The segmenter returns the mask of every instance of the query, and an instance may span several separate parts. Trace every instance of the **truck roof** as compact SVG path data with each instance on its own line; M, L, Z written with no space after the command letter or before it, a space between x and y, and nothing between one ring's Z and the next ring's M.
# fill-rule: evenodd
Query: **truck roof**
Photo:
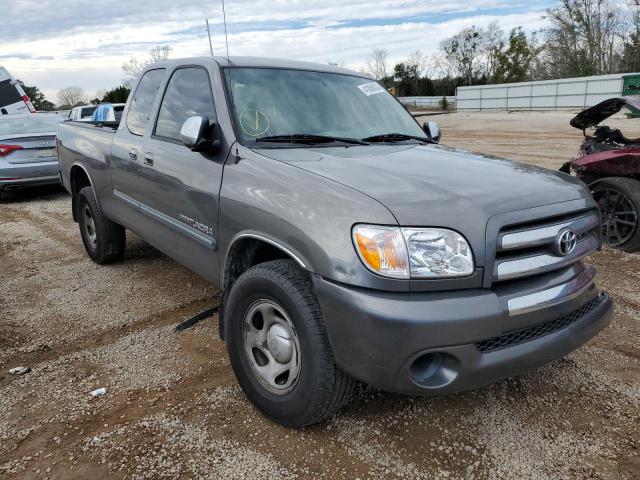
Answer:
M318 63L285 59L279 59L264 57L242 56L232 56L227 59L227 56L218 56L210 57L195 57L172 59L154 64L148 68L158 67L163 65L169 67L185 64L192 62L214 62L223 67L229 66L236 67L251 67L274 68L314 71L345 74L355 76L371 79L372 78L363 73L335 66Z

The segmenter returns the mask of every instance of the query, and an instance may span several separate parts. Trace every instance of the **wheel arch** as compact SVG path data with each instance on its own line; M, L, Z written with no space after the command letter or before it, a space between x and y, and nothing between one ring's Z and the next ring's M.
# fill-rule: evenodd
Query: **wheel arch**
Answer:
M78 222L77 211L78 194L82 188L89 186L95 190L92 180L86 168L82 164L76 163L71 166L69 177L70 185L70 189L72 197L72 213L74 222ZM98 203L97 197L95 202ZM100 208L99 203L97 208Z
M224 304L234 283L245 271L254 266L268 261L282 259L289 259L295 261L303 270L310 270L309 265L299 254L282 242L273 239L268 236L252 232L244 232L235 236L230 243L225 254L221 281L222 295L219 312L219 329L220 337L224 339Z

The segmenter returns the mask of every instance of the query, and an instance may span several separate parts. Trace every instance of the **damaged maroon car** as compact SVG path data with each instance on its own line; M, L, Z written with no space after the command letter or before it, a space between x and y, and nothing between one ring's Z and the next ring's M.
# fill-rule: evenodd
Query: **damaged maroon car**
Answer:
M581 147L579 156L573 161L565 163L560 170L566 173L574 172L576 176L588 184L600 209L603 241L612 247L629 252L640 250L640 228L638 228L638 215L640 211L640 138L627 138L619 128L612 128L601 123L625 109L630 120L615 119L620 123L634 122L629 126L640 127L640 97L620 97L604 101L580 113L570 121L570 125L583 131L585 139Z

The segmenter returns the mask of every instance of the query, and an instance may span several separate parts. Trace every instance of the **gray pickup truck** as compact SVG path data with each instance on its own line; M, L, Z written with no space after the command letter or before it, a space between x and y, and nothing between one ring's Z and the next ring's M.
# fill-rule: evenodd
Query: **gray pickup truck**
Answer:
M378 83L359 73L324 65L257 58L189 58L153 65L140 76L119 123L65 122L58 127L57 143L62 183L72 195L72 210L88 255L100 265L123 258L126 228L216 285L223 291L218 326L239 383L250 400L269 417L287 426L305 426L329 417L347 401L356 379L386 390L411 394L441 394L473 388L528 370L568 354L598 333L610 321L613 300L594 285L595 269L583 263L584 257L601 247L598 210L585 186L567 175L503 159L473 154L439 145L439 131L433 122L422 126Z

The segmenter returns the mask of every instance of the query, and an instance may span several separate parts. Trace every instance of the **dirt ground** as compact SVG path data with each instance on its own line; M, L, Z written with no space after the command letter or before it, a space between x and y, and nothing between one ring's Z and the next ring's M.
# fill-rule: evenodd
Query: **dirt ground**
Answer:
M218 339L216 318L210 318L178 334L173 329L180 322L217 304L216 288L129 234L125 261L109 266L96 266L86 256L70 212L70 198L57 189L29 193L0 204L0 477L73 479L128 478L326 478L330 479L383 478L468 479L640 479L640 255L606 250L589 259L599 268L600 285L614 295L617 311L611 325L587 345L565 358L531 373L472 392L434 398L409 398L360 386L352 402L328 423L300 430L285 429L266 420L245 399L234 379L223 342ZM568 126L569 113L500 114L453 114L434 117L443 128L443 143L556 168L576 152L582 135ZM21 364L33 370L22 376L9 375L8 370ZM88 392L106 387L107 395L93 399Z

